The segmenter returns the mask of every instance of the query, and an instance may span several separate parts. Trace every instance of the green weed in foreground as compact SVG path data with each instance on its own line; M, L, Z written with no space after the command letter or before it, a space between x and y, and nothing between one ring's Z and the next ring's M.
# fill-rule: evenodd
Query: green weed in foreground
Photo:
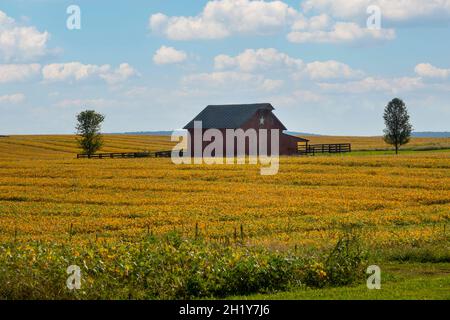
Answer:
M388 253L388 259L393 261L404 262L434 263L450 263L450 243L447 243L447 245L439 246L433 245L429 245L421 247L414 247L408 246L403 248L392 250Z
M25 244L4 244L0 246L0 298L5 299L183 299L220 297L280 291L299 286L319 287L349 284L364 276L363 256L358 247L356 238L348 237L340 241L331 253L324 253L318 258L300 257L292 253L282 253L260 248L237 246L226 246L182 239L175 233L158 239L151 237L139 243L118 242L114 243L92 243L82 246L74 246L37 242ZM81 269L81 290L70 291L66 286L67 275L66 270L69 265L78 265Z
M423 300L450 300L450 263L383 263L380 265L382 272L381 290L369 290L366 285L366 281L360 281L351 286L326 288L319 289L313 288L296 288L287 291L267 294L256 294L244 296L234 296L228 298L235 299L253 299L262 300L266 299L273 300L319 300L321 299L328 300L414 300L418 299Z

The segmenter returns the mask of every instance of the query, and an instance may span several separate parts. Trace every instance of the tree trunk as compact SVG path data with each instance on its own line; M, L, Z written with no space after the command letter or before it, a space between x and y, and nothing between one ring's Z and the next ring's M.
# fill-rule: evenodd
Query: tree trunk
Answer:
M396 143L395 148L396 155L398 155L398 149L399 149L397 144Z

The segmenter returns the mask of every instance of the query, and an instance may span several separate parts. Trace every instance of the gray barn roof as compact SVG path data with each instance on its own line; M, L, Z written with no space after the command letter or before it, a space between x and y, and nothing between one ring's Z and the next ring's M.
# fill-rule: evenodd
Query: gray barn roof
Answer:
M262 109L271 111L274 110L273 106L269 103L262 103L258 104L246 104L224 105L209 105L204 109L191 121L183 129L189 129L194 128L194 121L202 121L202 127L205 128L230 129L239 128L254 115L257 111Z

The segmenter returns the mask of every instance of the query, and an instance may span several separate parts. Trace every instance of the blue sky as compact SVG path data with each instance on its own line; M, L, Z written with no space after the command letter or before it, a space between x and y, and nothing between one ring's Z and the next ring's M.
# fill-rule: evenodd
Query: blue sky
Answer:
M101 1L3 0L0 6L0 134L57 133L74 133L75 114L85 109L94 109L106 115L104 132L168 130L182 127L208 104L270 102L276 109L276 114L290 130L337 135L380 135L383 128L382 111L387 102L396 96L404 99L409 108L413 125L417 131L450 131L450 0L410 1L361 0L252 1L248 0L186 1L164 0L121 2ZM70 15L65 12L70 5L78 5L81 10L81 30L69 30L65 24ZM367 28L367 8L374 5L381 17L380 28Z

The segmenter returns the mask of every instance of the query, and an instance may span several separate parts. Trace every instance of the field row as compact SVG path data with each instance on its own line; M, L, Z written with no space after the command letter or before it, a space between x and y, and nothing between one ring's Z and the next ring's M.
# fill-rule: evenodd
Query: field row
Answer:
M279 248L311 245L320 247L332 245L345 228L355 228L360 231L365 241L373 246L389 246L403 243L432 242L450 231L450 154L446 152L434 153L426 152L396 157L388 156L297 158L281 158L279 175L261 176L257 165L217 165L213 166L175 165L168 159L124 159L86 160L64 159L51 161L39 160L0 160L0 239L7 242L12 239L84 242L98 239L112 241L119 239L137 240L149 233L162 234L175 230L187 237L194 237L197 224L199 236L218 241L234 241L242 236L247 243Z

